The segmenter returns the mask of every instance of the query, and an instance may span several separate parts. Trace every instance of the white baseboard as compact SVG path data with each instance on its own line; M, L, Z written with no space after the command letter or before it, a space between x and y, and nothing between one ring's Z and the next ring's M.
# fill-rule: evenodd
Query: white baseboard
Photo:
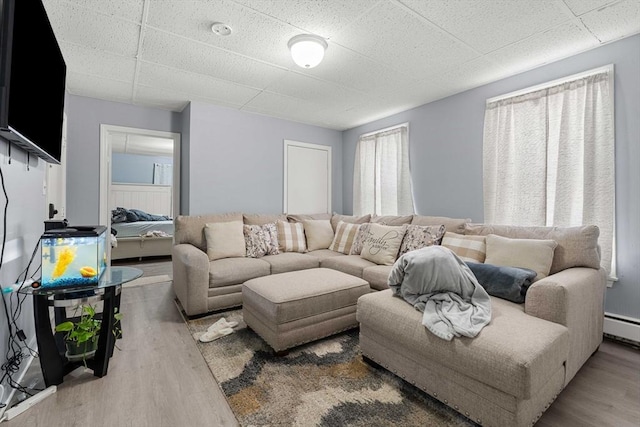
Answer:
M638 319L607 313L605 313L604 326L604 333L619 337L636 342L640 343L640 319Z
M0 409L0 420L2 419L6 410L9 409L9 404L12 400L16 391L6 382L0 385L4 386L0 390L4 392L0 396L0 403L8 405ZM19 371L12 376L14 380L21 384L27 371L31 365L34 359L34 356L30 354L29 356L24 359L20 366ZM36 340L35 336L29 341L28 346L31 348L37 348Z

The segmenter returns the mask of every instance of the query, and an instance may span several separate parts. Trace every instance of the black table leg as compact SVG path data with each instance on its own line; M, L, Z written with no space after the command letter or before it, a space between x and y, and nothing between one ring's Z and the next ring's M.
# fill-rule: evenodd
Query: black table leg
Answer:
M39 357L45 384L48 387L52 385L58 385L63 382L64 370L64 361L58 349L50 321L48 298L46 295L37 295L33 294L34 312L34 317Z
M103 303L102 322L98 342L98 347L93 360L92 365L95 376L100 377L107 375L109 360L113 352L113 348L115 343L115 337L113 333L114 323L115 294L116 287L105 288L105 293Z

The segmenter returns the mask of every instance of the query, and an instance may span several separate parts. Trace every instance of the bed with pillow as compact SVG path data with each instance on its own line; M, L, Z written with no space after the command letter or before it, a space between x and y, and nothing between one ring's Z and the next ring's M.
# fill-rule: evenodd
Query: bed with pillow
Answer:
M167 216L161 215L156 215L137 209L129 209L118 207L112 211L111 229L115 232L111 252L111 259L115 260L131 258L140 258L155 256L171 256L171 249L173 242L174 227L173 220Z

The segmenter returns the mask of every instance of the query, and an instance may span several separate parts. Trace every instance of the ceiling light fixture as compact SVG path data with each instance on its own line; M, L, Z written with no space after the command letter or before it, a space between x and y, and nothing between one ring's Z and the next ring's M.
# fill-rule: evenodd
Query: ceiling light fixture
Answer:
M303 68L312 68L318 65L323 59L325 51L328 46L327 42L321 37L308 34L302 34L294 37L288 42L288 46L291 52L292 58L297 65Z

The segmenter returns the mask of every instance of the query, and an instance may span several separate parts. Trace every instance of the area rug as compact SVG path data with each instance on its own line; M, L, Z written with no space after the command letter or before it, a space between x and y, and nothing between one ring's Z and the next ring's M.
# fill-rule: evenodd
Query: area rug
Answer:
M243 323L241 310L236 310L186 321L199 349L226 397L241 426L417 426L475 426L469 420L384 369L374 368L363 362L360 354L357 329L293 349L285 357L276 357L264 341ZM234 333L208 343L201 343L197 339L208 327L221 317L239 323Z

